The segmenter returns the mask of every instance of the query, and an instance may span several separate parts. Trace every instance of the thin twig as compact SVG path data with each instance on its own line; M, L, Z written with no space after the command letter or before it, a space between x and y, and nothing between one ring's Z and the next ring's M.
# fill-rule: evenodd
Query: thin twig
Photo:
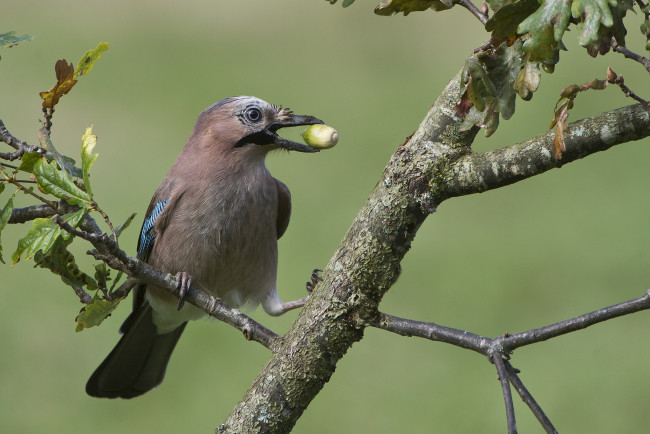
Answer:
M618 44L613 38L611 41L611 46L613 50L624 55L625 57L633 60L639 63L650 73L650 59L635 53L631 51L626 47Z
M92 300L92 296L86 292L83 288L75 285L70 285L75 293L79 298L81 303L88 305Z
M650 309L650 289L641 297L627 301L590 312L571 319L562 321L546 326L520 333L510 334L506 336L499 337L494 340L496 345L502 347L504 351L509 352L514 350L520 347L547 340L551 338L580 330L607 320L644 310Z
M56 202L50 201L39 195L35 193L31 190L22 186L20 182L16 180L14 176L10 176L5 173L0 166L0 172L5 178L5 182L9 183L15 186L19 190L26 194L30 195L37 199L43 203L46 204L52 208L56 208Z
M109 227L112 233L113 237L113 238L118 245L119 247L118 239L116 231L111 222L107 214L95 203L93 203L93 209L94 209L101 214L104 219L104 220Z
M503 361L511 384L519 394L523 402L526 403L546 432L550 434L557 434L557 431L542 409L529 392L517 374L519 372L507 361Z
M44 154L46 152L44 149L37 146L28 145L27 143L14 137L8 130L1 119L0 121L0 141L1 141L16 149L17 152L9 154L4 153L0 154L1 158L12 161L16 159L21 157L24 153L29 152L39 152Z
M364 322L363 325L378 328L404 336L413 336L447 343L460 347L472 350L489 357L495 352L509 353L520 347L547 340L551 338L577 331L607 320L637 312L650 309L650 289L641 297L600 309L573 318L535 329L519 333L504 335L493 339L469 332L439 325L435 323L406 319L379 312L376 317L370 321Z
M460 0L459 4L467 9L484 25L488 21L488 17L487 13L484 13L469 0Z
M114 301L126 298L131 290L136 286L142 282L138 278L128 277L118 288L110 292L107 297L110 301Z
M506 409L508 432L510 434L517 434L516 421L514 411L514 406L509 381L504 362L503 355L495 352L491 358L497 370L499 380L501 384Z
M624 84L624 80L623 76L615 73L612 69L608 67L607 74L607 82L613 84L617 85L626 96L631 98L639 102L648 110L650 110L650 103L636 95L629 87Z

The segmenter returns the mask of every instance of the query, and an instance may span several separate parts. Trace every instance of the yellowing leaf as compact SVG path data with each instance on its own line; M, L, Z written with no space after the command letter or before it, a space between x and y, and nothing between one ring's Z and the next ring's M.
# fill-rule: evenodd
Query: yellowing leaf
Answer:
M64 58L56 62L55 67L57 82L49 91L44 92L40 92L40 96L43 100L42 107L48 109L53 109L63 95L67 94L78 81L74 78L74 69L72 63L68 63Z
M88 51L81 57L74 72L74 78L87 74L91 71L95 63L108 48L109 44L105 42L100 42L96 48Z
M92 193L89 178L89 172L98 157L98 154L93 152L96 142L97 137L92 134L92 126L87 128L82 137L82 147L81 151L82 167L84 185L89 196L92 198Z

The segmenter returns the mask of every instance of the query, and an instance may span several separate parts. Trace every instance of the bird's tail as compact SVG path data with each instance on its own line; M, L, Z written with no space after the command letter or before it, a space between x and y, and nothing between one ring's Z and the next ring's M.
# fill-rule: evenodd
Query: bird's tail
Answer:
M162 382L169 359L176 344L185 327L186 322L171 332L164 334L158 334L152 318L152 309L146 301L141 307L132 313L122 328L124 334L116 346L91 376L86 386L86 391L90 396L110 398L130 398L141 395L155 387Z

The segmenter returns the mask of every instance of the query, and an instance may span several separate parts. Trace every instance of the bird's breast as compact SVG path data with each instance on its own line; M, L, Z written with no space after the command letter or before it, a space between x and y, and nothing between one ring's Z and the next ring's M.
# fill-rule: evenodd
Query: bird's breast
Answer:
M224 177L194 185L194 189L183 194L164 234L156 242L154 259L164 257L162 267L172 273L186 271L192 275L193 282L207 291L236 307L246 304L256 305L275 288L277 268L277 231L276 226L278 203L277 188L273 179L265 168L261 171Z

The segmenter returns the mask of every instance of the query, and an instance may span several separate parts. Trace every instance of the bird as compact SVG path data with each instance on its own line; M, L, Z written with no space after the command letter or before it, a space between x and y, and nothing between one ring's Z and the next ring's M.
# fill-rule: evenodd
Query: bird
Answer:
M204 312L192 305L183 303L183 296L191 284L235 308L261 305L267 314L276 316L303 305L306 298L284 303L277 294L276 284L278 256L277 240L286 232L291 212L291 196L287 186L271 175L265 163L265 156L274 149L313 153L319 149L283 138L276 133L281 128L324 123L319 118L307 115L296 115L290 110L250 96L239 96L224 99L213 104L201 113L186 144L155 192L145 215L137 246L137 258L176 277L178 297L152 285L140 285L134 288L133 309L120 328L121 338L115 347L87 381L86 393L94 397L129 399L143 394L161 384L172 352L188 321L205 317Z

